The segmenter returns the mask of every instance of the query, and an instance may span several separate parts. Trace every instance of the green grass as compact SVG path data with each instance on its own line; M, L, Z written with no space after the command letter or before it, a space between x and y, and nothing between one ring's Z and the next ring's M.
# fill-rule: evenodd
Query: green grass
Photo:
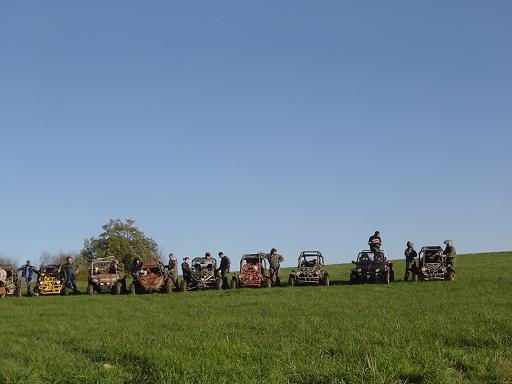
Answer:
M473 382L512 383L512 300L511 253L463 255L457 259L457 280L453 282L394 283L389 286L336 284L330 287L305 287L195 292L118 297L107 295L64 297L10 298L0 301L0 337L2 348L0 364L0 383L288 383L456 383ZM350 265L329 266L331 280L348 280ZM402 276L403 262L395 263L396 277Z

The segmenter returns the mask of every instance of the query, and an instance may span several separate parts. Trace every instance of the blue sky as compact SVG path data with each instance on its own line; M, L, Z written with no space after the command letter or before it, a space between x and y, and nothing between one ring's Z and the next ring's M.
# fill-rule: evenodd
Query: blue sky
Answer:
M412 240L419 246L453 239L459 252L510 250L512 102L512 4L508 1L354 1L223 0L217 1L79 1L25 2L5 1L0 3L0 255L19 260L38 259L41 252L79 251L85 238L98 235L108 218L131 218L167 252L191 256L222 250L235 260L243 253L276 247L287 259L287 264L293 263L301 249L321 249L330 263L352 260L376 228L382 232L384 247L391 257L401 257L406 240Z

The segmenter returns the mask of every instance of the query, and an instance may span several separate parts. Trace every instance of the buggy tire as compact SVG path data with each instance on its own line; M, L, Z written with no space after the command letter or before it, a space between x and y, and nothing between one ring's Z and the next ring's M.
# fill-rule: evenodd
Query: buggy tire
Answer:
M328 286L330 285L329 275L328 277L327 273L322 280L321 283L321 285Z
M134 295L136 294L135 286L132 282L129 286L128 291L129 294Z
M451 281L455 280L455 272L453 271L449 271L448 270L447 275L446 279L449 281Z
M67 289L69 288L65 286L62 288L61 295L64 296L68 296L69 289Z
M123 284L119 281L115 284L114 289L114 294L117 295L121 295L123 288Z
M215 289L218 290L222 290L223 281L222 278L218 277L216 277L215 282Z
M167 279L164 284L163 291L163 292L168 294L173 292L172 291L173 284L171 279Z
M392 268L390 271L390 282L394 282L394 271Z
M268 276L264 278L264 287L267 288L271 288L272 286L272 282L270 278L270 276L269 278Z
M14 292L14 296L17 297L21 297L21 287L17 287Z
M87 288L87 292L89 295L93 295L94 293L94 286L92 284L88 284Z
M232 277L230 284L230 288L233 289L239 288L238 287L237 281L236 277Z
M295 277L292 275L290 275L288 281L288 286L290 287L294 287L295 285Z
M181 292L185 292L187 289L187 284L186 280L182 280L180 283L180 287L179 288Z
M357 277L353 272L352 274L351 272L350 277L349 283L352 284L356 284L357 282Z

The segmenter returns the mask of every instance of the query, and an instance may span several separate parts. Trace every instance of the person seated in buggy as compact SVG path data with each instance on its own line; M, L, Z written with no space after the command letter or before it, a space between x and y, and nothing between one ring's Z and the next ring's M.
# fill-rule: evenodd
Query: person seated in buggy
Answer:
M369 263L371 262L371 258L369 254L367 253L362 253L361 258L360 256L359 262L364 263Z

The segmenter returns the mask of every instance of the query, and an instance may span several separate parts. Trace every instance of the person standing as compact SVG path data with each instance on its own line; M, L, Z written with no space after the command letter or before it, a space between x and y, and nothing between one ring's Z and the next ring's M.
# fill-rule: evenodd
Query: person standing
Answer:
M59 271L63 273L64 275L65 287L72 290L74 294L80 294L77 288L76 283L77 278L76 277L80 270L79 265L75 270L72 257L67 257L65 263L61 266Z
M217 273L220 272L220 276L222 279L223 283L223 287L227 287L228 283L228 275L230 271L230 259L221 252L219 252L218 255L221 259L220 264L216 271Z
M411 271L413 274L413 278L415 273L416 265L416 261L417 253L414 248L414 245L411 240L407 242L407 247L404 253L406 260L405 266L404 281L408 281L409 276Z
M382 240L380 236L380 233L381 232L377 231L369 238L368 243L370 250L374 255L375 258L379 252L380 254L380 248L382 244Z
M276 249L272 248L269 255L268 254L268 259L270 266L270 276L272 283L273 286L280 286L280 263L284 261L284 257L278 254Z
M187 283L190 283L191 279L191 271L189 263L188 264L189 257L184 257L183 261L181 265L183 278Z
M39 271L33 266L32 265L31 260L27 260L25 265L17 269L18 272L21 271L22 284L24 282L26 286L27 290L27 295L30 296L32 295L31 290L30 291L34 277L34 274L39 275Z
M443 254L446 258L446 266L452 270L456 269L455 268L456 256L456 251L453 245L453 244L452 240L445 240L444 243L446 246L444 252L443 250Z
M177 260L173 253L169 253L169 259L167 267L168 271L168 276L172 281L176 289L179 288L178 281L178 269Z

